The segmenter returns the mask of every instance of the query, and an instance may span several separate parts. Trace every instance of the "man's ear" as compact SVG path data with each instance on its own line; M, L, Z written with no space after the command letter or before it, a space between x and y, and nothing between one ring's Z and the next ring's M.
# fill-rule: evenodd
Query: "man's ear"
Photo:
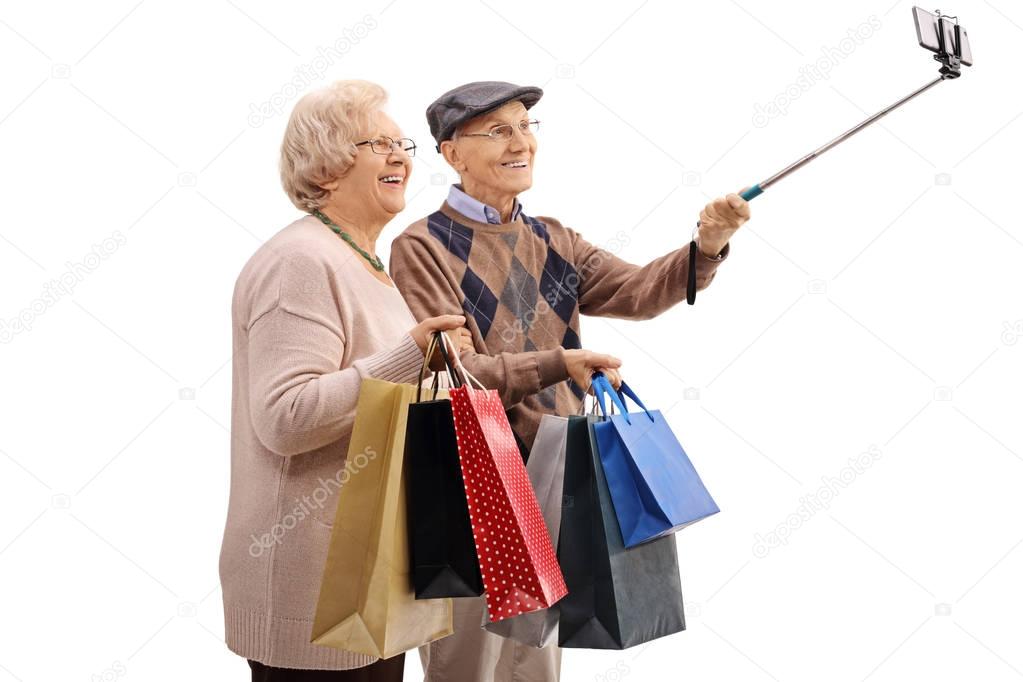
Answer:
M465 165L454 142L450 140L444 140L440 145L441 152L446 162L456 171L460 173L465 169Z

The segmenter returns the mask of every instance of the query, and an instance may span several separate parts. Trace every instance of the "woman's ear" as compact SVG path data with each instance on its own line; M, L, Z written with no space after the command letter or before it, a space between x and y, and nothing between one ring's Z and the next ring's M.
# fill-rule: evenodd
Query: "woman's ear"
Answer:
M336 191L339 185L339 181L335 179L323 184L319 185L320 188L330 192Z

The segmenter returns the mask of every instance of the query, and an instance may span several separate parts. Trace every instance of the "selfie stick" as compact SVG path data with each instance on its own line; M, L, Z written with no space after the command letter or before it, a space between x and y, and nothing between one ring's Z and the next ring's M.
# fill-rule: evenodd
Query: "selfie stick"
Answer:
M861 122L827 143L811 152L768 178L752 186L740 193L741 197L748 201L760 195L773 184L797 170L827 151L843 142L897 108L944 80L957 77L943 73L942 75Z
M938 20L938 38L940 42L939 53L934 55L934 59L942 64L938 77L861 122L827 143L811 152L768 178L742 191L740 195L744 200L749 201L758 196L775 183L801 168L816 158L854 135L897 108L943 81L958 78L961 74L961 46L958 34L958 22L956 28L954 46L945 47L943 24L947 17L941 16ZM697 249L695 239L690 246L690 264L687 288L687 302L691 305L695 303L696 283L696 269L695 258Z

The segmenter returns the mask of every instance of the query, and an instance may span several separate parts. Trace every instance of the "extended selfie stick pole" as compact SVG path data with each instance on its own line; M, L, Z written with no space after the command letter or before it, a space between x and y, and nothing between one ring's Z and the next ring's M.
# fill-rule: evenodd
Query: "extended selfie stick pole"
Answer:
M961 74L961 66L973 64L970 60L962 61L965 33L961 34L957 18L941 15L939 11L934 18L936 27L935 36L937 44L929 48L936 52L933 58L941 63L938 77L856 125L832 140L762 181L742 191L740 195L744 200L749 201L758 196L775 183L801 168L819 156L838 145L894 110L943 81L958 78ZM695 302L696 288L696 259L698 248L694 237L690 244L688 277L686 293L687 303L692 306ZM957 20L955 25L945 23L953 19ZM946 28L954 29L953 33L946 33ZM918 37L922 34L918 25Z
M935 18L937 46L931 47L938 53L933 56L941 65L938 77L848 130L829 142L768 178L742 192L741 197L748 201L758 196L776 182L802 167L825 152L836 146L889 113L942 81L958 78L961 74L962 59L965 34L961 34L957 18L942 15L939 10ZM964 64L973 64L968 58ZM922 34L918 24L918 37ZM947 23L954 19L956 24ZM946 31L954 28L954 32Z
M766 179L752 186L740 193L741 197L748 201L760 195L773 184L789 175L824 153L843 142L897 108L941 82L954 76L943 74L882 110L876 113L832 140L803 157Z
M749 201L760 195L772 185L804 166L819 156L843 142L889 113L942 81L954 77L943 72L940 76L870 117L766 179L742 191L740 195L744 200ZM697 287L696 280L696 257L698 248L695 239L690 244L688 279L686 293L686 300L689 305L694 305Z

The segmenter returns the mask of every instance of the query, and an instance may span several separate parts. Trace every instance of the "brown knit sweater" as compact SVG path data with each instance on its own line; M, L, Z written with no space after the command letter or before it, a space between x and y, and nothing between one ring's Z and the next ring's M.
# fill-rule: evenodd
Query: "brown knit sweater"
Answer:
M524 456L532 445L542 414L576 414L584 392L568 378L563 349L581 348L579 314L637 320L652 318L684 300L688 270L688 244L641 267L622 260L606 249L599 248L553 218L520 216L511 223L496 225L477 222L457 212L445 201L440 210L408 227L392 244L390 262L392 277L417 319L444 314L465 314L474 339L474 350L462 354L463 363L485 386L499 391ZM719 261L697 254L697 289L706 288L731 249L726 245Z
M233 357L230 497L220 562L227 645L239 655L274 667L337 670L369 665L376 658L310 644L312 624L342 479L361 381L368 377L400 383L415 383L423 361L423 353L408 332L417 323L397 290L372 276L352 249L311 215L291 224L261 246L245 266L237 280L233 301Z

